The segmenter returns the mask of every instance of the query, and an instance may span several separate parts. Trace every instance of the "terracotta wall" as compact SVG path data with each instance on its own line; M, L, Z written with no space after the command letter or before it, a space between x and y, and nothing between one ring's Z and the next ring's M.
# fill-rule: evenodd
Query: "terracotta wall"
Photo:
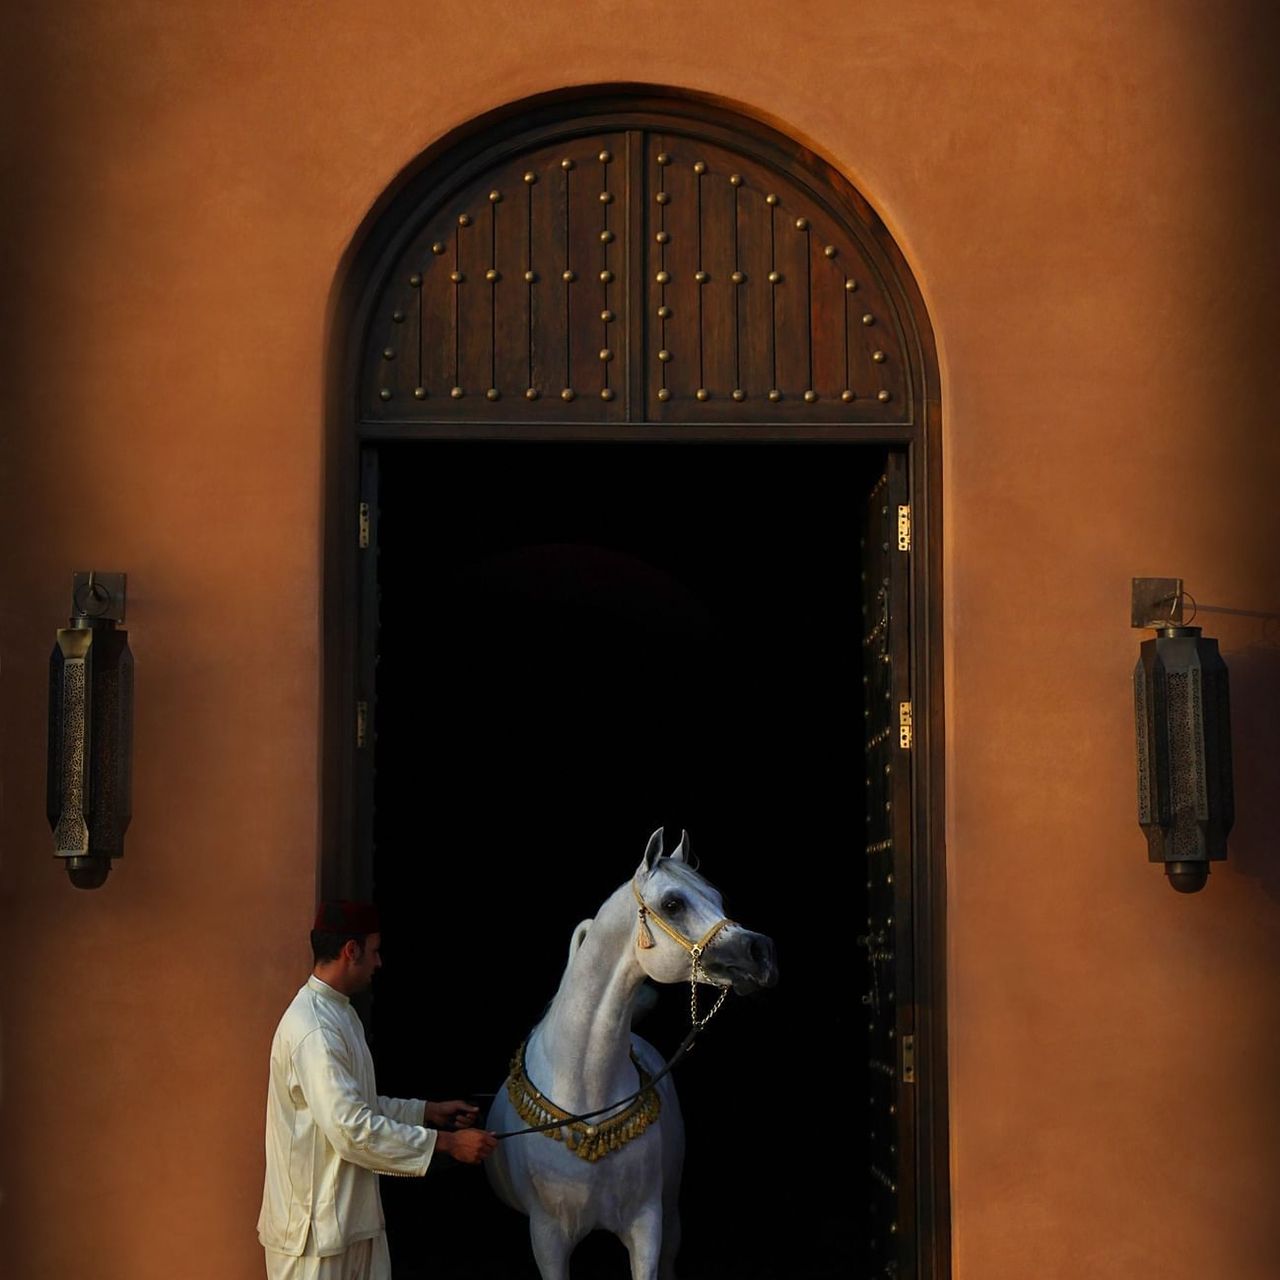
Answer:
M1032 5L996 0L821 0L795 9L758 0L675 6L644 0L327 4L68 0L6 14L3 211L0 676L4 794L0 905L8 924L0 1111L2 1274L15 1280L196 1280L260 1275L255 1236L266 1047L276 1016L307 966L302 937L316 868L322 406L328 304L340 258L369 207L413 156L460 123L501 103L567 84L636 81L686 87L741 102L839 165L882 212L918 274L938 335L944 378L954 1261L959 1280L1268 1279L1280 1273L1280 1116L1271 1095L1280 1072L1280 862L1268 813L1277 765L1280 618L1280 585L1275 520L1276 113L1262 5L1159 0ZM1147 863L1135 818L1129 676L1139 640L1127 627L1130 576L1183 575L1205 611L1233 670L1239 818L1230 858L1199 897L1177 897ZM130 630L138 667L135 815L126 859L100 893L75 893L52 862L43 814L45 665L75 567L130 572Z

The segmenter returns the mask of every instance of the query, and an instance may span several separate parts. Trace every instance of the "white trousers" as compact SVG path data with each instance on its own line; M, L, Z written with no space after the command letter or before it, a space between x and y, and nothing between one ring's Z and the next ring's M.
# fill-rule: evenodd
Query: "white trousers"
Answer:
M267 1280L391 1280L390 1260L385 1232L371 1238L356 1242L341 1254L323 1257L305 1255L296 1257L265 1250Z

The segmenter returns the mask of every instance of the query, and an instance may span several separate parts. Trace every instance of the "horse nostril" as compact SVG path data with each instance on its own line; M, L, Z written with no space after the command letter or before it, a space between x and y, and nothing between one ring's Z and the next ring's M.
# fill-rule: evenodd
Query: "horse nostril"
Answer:
M770 972L775 968L775 948L771 939L764 935L752 934L749 943L749 954L753 963L759 970Z

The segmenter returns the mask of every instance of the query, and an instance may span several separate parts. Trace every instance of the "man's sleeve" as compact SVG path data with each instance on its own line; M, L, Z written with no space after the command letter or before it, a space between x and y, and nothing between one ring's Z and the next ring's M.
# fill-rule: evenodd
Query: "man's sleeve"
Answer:
M436 1132L374 1111L360 1095L346 1048L339 1036L321 1027L308 1033L294 1050L293 1063L299 1086L316 1122L341 1158L377 1172L415 1176L425 1174L435 1146Z
M419 1126L425 1124L425 1101L418 1099L403 1099L381 1096L377 1097L379 1110L384 1114L401 1123Z

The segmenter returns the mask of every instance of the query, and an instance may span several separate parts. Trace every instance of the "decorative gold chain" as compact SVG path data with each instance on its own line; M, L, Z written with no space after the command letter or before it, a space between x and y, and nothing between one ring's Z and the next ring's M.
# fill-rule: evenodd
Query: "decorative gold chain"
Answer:
M720 987L720 993L715 1003L705 1017L699 1020L698 1013L698 995L699 975L705 976L700 961L703 950L702 946L696 945L690 948L691 962L691 1021L693 1026L700 1029L708 1023L724 1002L730 988L726 986Z
M508 1097L521 1119L532 1128L563 1119L563 1127L543 1129L544 1136L565 1143L567 1149L583 1160L594 1162L620 1148L645 1131L661 1112L661 1102L656 1089L648 1088L653 1079L640 1065L633 1052L631 1056L640 1078L642 1092L622 1112L595 1123L575 1119L540 1092L527 1077L524 1060L526 1045L522 1042L512 1059L507 1085Z

